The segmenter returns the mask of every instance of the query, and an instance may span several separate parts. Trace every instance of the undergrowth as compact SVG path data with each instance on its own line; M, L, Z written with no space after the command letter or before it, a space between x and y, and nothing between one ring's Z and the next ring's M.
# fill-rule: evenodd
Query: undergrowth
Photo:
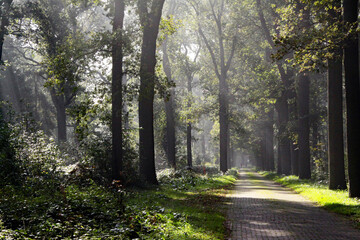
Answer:
M311 200L315 202L324 208L330 211L343 215L347 216L356 223L357 227L360 228L360 200L355 198L349 198L348 191L344 190L329 190L327 185L324 184L324 183L312 180L301 180L296 176L279 176L272 172L261 172L261 174L270 179L292 189Z
M90 180L81 185L72 182L64 183L50 184L48 188L40 188L36 185L24 186L7 185L0 188L0 239L223 239L225 234L224 221L224 212L222 208L223 196L234 182L237 177L231 174L227 175L206 176L183 170L179 172L165 174L160 177L160 184L156 189L136 190L123 189L115 185L109 186L104 186Z

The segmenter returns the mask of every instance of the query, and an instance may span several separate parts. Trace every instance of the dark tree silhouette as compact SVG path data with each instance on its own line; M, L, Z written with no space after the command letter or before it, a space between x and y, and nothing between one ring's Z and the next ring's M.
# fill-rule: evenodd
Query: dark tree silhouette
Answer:
M349 183L349 197L360 197L360 129L360 97L359 74L359 54L358 37L356 32L358 17L358 0L343 0L344 16L344 21L349 27L350 34L345 43L344 54L344 61L345 81L346 95L347 117L347 141L348 161Z
M122 34L124 19L125 4L124 0L115 0L115 14L113 24L113 30L115 34L115 38L113 43L112 56L113 60L112 67L112 165L113 179L120 180L121 176L122 166L122 159L123 155L122 148L122 106L123 102L122 97L123 56L122 46L123 42Z
M140 131L139 148L140 152L139 156L140 160L140 172L141 176L147 183L154 184L158 184L155 168L154 138L153 119L154 115L153 110L155 76L156 54L156 42L159 30L160 19L161 19L163 5L165 0L155 0L151 1L147 0L139 0L138 5L140 20L143 31L143 40L141 50L140 77L139 109L139 123Z

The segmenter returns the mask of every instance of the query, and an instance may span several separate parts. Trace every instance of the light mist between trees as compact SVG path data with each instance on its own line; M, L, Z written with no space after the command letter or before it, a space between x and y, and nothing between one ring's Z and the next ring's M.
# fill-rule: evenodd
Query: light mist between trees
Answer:
M286 175L296 175L303 179L314 179L328 182L330 189L348 189L351 197L360 197L359 163L360 119L359 103L358 2L353 0L288 1L162 0L67 1L43 0L23 1L2 0L1 5L0 47L1 65L1 92L3 119L5 126L24 125L26 133L31 135L31 131L43 131L48 138L56 139L63 152L74 157L63 165L79 163L87 164L109 181L116 180L120 184L158 184L156 171L167 168L189 170L215 168L225 173L232 167L252 166ZM3 134L5 142L9 140L9 135Z

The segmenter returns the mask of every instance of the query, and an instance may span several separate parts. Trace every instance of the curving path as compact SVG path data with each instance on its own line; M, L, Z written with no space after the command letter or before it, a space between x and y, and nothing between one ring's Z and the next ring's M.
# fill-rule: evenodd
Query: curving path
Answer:
M229 202L227 226L231 232L229 239L248 240L252 239L261 240L270 240L274 239L289 240L297 239L300 240L345 240L360 239L360 231L353 228L352 223L335 214L325 211L300 195L271 181L266 179L260 175L249 170L240 170L240 179L237 183L234 191Z

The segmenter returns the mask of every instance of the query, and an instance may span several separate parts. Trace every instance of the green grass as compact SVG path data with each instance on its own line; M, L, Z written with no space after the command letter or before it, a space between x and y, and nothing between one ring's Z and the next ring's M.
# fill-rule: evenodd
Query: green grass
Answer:
M136 206L145 209L155 209L157 215L160 221L150 222L146 225L151 229L156 225L157 231L153 234L147 234L140 237L144 239L161 239L160 236L164 239L224 239L226 232L224 225L225 217L224 204L222 204L224 200L224 196L229 190L236 179L234 176L215 176L208 178L195 178L196 183L184 183L181 181L166 183L156 190L152 190L136 192L125 204L129 206Z
M57 187L39 188L24 186L7 186L0 189L0 239L137 239L224 239L226 230L223 224L225 220L224 198L235 181L237 177L230 175L206 177L185 171L178 176L166 176L161 179L161 184L156 188L144 190L130 190L116 189L99 185L91 181L85 185L69 184L61 188Z
M289 176L281 177L271 172L261 172L265 177L281 184L292 189L311 200L315 202L319 205L328 210L336 213L350 217L350 219L356 222L356 226L360 229L360 200L355 198L349 198L347 191L343 190L329 190L327 185L321 184L311 180L301 180L296 176Z

